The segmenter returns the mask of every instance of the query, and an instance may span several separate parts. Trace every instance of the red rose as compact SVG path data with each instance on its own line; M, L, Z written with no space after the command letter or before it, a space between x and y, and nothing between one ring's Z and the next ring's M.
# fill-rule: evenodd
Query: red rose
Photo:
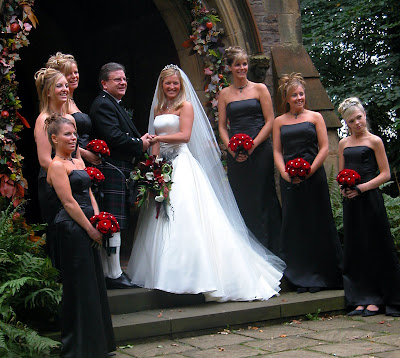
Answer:
M336 179L339 184L343 186L341 187L346 187L351 188L360 182L361 178L358 172L355 171L350 169L343 169L343 170L339 172Z
M97 225L97 228L101 233L106 234L110 233L112 225L112 224L111 220L105 219L102 220L101 219Z
M105 141L104 140L94 139L87 144L86 149L96 154L102 155L104 156L108 156L110 155L110 151Z

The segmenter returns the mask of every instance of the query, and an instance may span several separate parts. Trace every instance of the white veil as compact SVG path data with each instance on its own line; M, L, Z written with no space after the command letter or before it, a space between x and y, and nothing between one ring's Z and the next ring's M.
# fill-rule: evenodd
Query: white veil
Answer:
M186 94L186 100L192 104L194 112L194 119L190 141L188 143L188 147L193 156L200 164L212 186L216 197L234 229L248 244L278 270L282 272L286 266L282 260L268 250L257 241L252 233L247 228L241 215L220 159L221 153L211 125L200 101L187 75L179 68ZM150 112L148 131L151 135L155 133L154 126L154 110L157 104L157 94L159 83L159 78L158 78Z

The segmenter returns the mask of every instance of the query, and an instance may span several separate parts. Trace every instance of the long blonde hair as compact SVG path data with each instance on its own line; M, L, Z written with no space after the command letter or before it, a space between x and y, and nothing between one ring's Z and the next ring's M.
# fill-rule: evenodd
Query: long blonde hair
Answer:
M286 113L290 111L290 107L288 103L288 99L291 95L294 90L300 85L305 91L305 83L304 79L300 73L293 72L289 74L285 74L280 78L279 83L278 92L280 93L282 105L281 103L281 110ZM306 102L304 107L306 108Z
M166 68L162 70L159 77L157 95L157 104L155 108L155 112L158 113L162 112L163 108L166 108L167 102L167 98L164 92L163 87L163 83L164 79L173 75L177 75L179 79L180 85L180 91L174 101L174 111L182 107L184 101L186 101L186 94L184 86L182 77L179 70L171 67L170 68Z
M39 108L40 112L44 112L50 115L53 113L50 107L49 94L54 92L56 84L60 78L65 77L61 72L55 69L51 68L42 68L36 72L34 76L37 91L39 100Z

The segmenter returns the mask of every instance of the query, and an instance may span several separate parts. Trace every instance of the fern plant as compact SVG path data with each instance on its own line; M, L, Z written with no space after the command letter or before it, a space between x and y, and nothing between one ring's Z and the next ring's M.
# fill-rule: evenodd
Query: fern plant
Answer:
M35 235L35 230L44 229L41 225L31 226L26 224L25 220L19 213L22 208L21 205L15 208L11 204L0 213L0 357L48 357L53 348L57 347L59 343L48 338L40 336L36 331L39 327L38 323L44 320L47 324L57 316L62 292L61 284L57 283L59 272L53 268L42 247L44 239Z

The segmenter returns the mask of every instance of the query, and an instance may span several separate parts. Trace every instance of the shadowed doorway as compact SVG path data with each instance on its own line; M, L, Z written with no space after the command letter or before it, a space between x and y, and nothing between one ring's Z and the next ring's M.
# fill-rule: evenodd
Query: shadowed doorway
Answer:
M73 96L82 112L88 112L92 101L100 90L97 79L100 68L103 64L112 61L121 63L125 66L129 81L127 94L123 99L124 105L134 113L134 122L141 134L147 132L148 115L159 71L167 64L172 63L179 64L178 56L170 34L161 15L152 1L105 0L95 1L85 1L71 0L67 3L41 0L36 2L34 10L40 22L39 26L29 36L30 45L20 50L22 60L16 64L17 77L20 84L19 94L22 104L21 114L27 118L32 128L24 130L22 138L18 143L18 149L24 157L24 176L28 179L29 191L26 215L28 222L39 222L40 218L37 197L37 176L39 167L36 152L36 147L33 136L33 129L38 112L38 102L33 77L35 72L45 64L49 56L59 51L73 54L78 62L81 83Z

